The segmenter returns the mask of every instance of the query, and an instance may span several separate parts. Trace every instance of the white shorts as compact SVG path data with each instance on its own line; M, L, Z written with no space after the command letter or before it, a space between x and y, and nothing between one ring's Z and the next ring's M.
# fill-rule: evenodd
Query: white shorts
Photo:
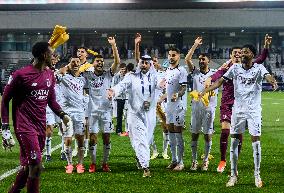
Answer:
M261 111L257 112L235 112L233 108L231 122L231 127L230 134L241 134L245 132L246 125L246 121L247 122L250 135L255 136L261 136L261 128L262 122Z
M101 112L91 113L89 116L89 132L91 133L95 133L97 134L102 128L102 133L111 133L115 130L113 130L112 117L112 111L107 111L105 112Z
M184 126L185 120L185 114L186 110L182 105L178 105L173 111L172 107L170 110L168 105L166 108L166 124L172 124L172 123L176 126Z
M77 113L68 112L68 114L71 118L73 122L73 130L69 130L64 133L63 136L66 137L72 137L74 134L79 135L84 135L85 131L84 123L85 121L84 113L80 112L81 113L75 112ZM64 126L66 125L62 124L63 127L66 127Z
M206 108L201 104L199 104L194 102L192 103L191 122L190 132L193 133L197 134L201 132L202 132L205 134L211 134L214 132L213 123L214 125L215 112L215 108L210 106Z
M46 125L52 125L56 123L60 123L61 121L60 117L57 116L57 114L56 116L54 112L50 111L46 111Z

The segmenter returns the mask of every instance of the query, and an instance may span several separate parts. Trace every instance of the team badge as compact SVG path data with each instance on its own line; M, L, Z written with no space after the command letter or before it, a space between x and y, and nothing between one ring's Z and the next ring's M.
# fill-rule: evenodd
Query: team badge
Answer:
M47 85L47 87L50 87L51 85L50 79L47 79L47 83L46 81Z

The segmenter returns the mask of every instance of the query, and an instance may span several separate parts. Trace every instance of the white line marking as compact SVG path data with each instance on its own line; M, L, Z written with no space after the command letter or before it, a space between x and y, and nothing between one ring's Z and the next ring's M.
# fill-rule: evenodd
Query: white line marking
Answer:
M13 169L6 172L0 176L0 181L1 181L6 178L16 173L20 170L21 166L17 166L17 167ZM61 144L59 144L57 145L51 149L51 153L52 152L60 148L61 146Z
M271 104L275 105L279 104L281 104L276 102Z
M280 100L284 100L284 99L280 99L270 98L263 97L262 99L267 100L276 100L276 101Z

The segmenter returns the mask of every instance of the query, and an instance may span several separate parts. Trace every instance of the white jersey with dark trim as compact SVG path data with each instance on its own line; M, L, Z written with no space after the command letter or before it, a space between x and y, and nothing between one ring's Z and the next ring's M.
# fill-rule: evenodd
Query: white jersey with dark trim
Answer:
M228 79L233 80L234 88L234 97L235 95L234 107L237 112L260 112L261 110L261 95L263 78L264 78L266 74L270 74L269 73L263 65L258 64L254 64L251 68L247 70L243 68L242 64L233 64L229 69L223 76L224 79Z
M166 85L167 101L167 105L168 109L176 109L177 106L180 105L185 109L187 108L187 93L186 93L181 97L178 98L176 102L171 102L171 99L173 95L179 91L180 85L187 85L187 76L188 74L186 70L183 66L178 65L178 66L174 68L168 67L165 73Z
M107 89L111 88L112 84L113 74L110 69L106 71L104 71L102 75L98 76L93 72L85 72L84 75L87 81L87 83L89 90L89 97L90 95L89 105L88 110L89 108L89 115L93 113L99 112L112 111L112 103L111 101L107 99Z
M63 101L62 108L66 111L71 112L75 112L79 111L80 112L84 112L84 107L83 109L84 103L84 99L83 90L86 83L86 82L85 78L81 75L81 76L76 77L70 74L65 74L60 78L62 95L63 97Z
M204 84L205 80L215 73L218 70L214 69L208 69L210 70L206 73L201 72L199 68L194 67L194 68L191 74L192 74L193 84L193 90L197 90L198 92L202 92L205 88ZM218 89L215 89L214 92L215 92L215 96L210 97L210 101L209 106L212 107L216 107L217 105L217 99Z

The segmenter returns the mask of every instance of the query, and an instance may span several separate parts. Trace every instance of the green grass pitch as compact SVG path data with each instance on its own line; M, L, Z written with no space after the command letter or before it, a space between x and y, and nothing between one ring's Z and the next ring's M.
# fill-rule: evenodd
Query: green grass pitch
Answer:
M247 130L244 136L243 146L238 165L239 176L237 186L230 188L226 188L225 185L228 179L230 165L229 160L229 146L227 152L227 167L224 173L217 173L216 170L220 158L219 147L220 125L219 120L219 107L216 112L215 129L211 154L215 157L210 162L208 172L202 172L199 170L195 172L190 171L191 158L189 125L190 121L190 105L187 112L186 123L187 128L184 130L183 134L185 141L185 154L184 158L185 170L181 172L175 172L167 170L166 166L171 162L160 157L150 162L151 178L142 178L142 171L137 170L133 152L128 137L120 137L114 134L111 137L112 146L109 164L112 171L109 173L103 173L99 168L98 172L91 174L87 172L80 174L74 173L70 175L65 174L65 168L66 162L60 160L60 148L52 153L52 162L44 163L46 169L41 176L41 193L81 193L114 192L222 192L284 192L284 96L284 92L262 92L262 114L263 118L261 142L262 150L261 175L265 187L259 189L255 187L254 182L253 167L254 169L251 140ZM19 149L18 145L14 147L12 152L6 152L0 147L0 175L18 166ZM6 192L15 179L15 174L0 181L0 192ZM155 140L161 153L162 148L162 132L159 125L155 131ZM199 159L203 152L204 142L202 135L199 140L198 155ZM98 146L98 161L97 165L100 167L100 161L102 157L102 140L100 139ZM60 138L55 130L52 142L52 146L60 144ZM89 157L85 159L85 168L87 169L91 160Z

